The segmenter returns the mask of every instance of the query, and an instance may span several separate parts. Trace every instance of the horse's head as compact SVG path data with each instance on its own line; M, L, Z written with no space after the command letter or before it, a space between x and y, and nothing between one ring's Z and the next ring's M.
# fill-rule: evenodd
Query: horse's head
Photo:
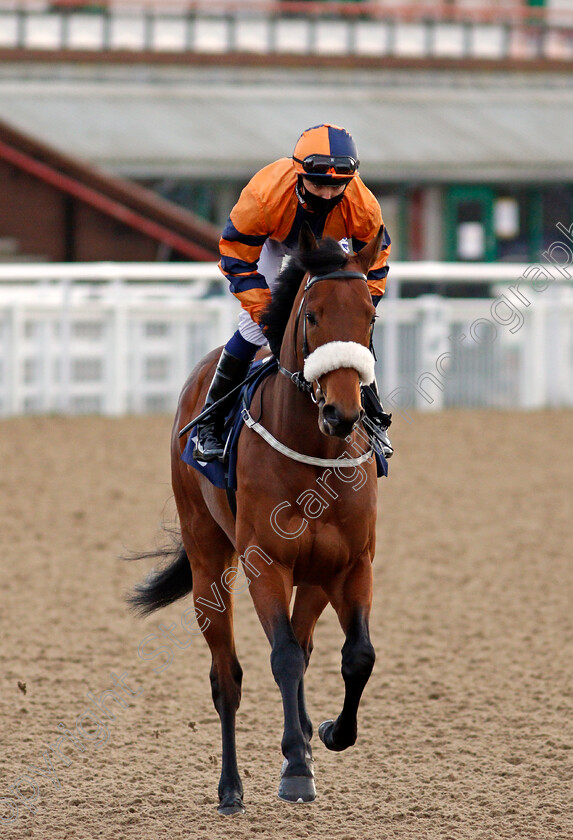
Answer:
M358 253L348 257L335 240L324 240L318 245L308 225L301 232L298 259L306 271L297 296L291 317L292 340L283 342L281 361L285 352L284 365L293 364L295 355L297 368L301 369L319 408L319 428L325 434L345 438L352 430L363 414L359 384L370 384L374 378L374 360L369 348L375 316L375 311L366 281L366 274L378 255L384 229Z

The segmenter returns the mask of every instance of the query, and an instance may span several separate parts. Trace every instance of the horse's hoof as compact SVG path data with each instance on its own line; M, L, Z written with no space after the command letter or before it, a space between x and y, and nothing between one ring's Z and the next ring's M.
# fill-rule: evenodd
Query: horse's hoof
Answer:
M245 813L245 808L241 799L237 798L229 802L222 801L217 809L219 814L225 816Z
M296 803L306 803L314 801L316 797L316 791L313 777L300 776L282 777L279 788L278 797L285 802Z
M321 740L329 750L336 751L341 751L346 748L335 743L333 737L333 729L335 724L335 720L327 720L320 724L318 731L319 736Z

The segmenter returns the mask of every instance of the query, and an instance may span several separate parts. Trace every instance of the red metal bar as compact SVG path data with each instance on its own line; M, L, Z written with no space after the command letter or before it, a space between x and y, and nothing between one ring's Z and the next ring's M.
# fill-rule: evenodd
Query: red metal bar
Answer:
M212 252L190 241L118 202L41 162L0 141L0 157L19 168L61 191L66 193L147 236L171 247L180 253L195 261L213 262L214 256Z

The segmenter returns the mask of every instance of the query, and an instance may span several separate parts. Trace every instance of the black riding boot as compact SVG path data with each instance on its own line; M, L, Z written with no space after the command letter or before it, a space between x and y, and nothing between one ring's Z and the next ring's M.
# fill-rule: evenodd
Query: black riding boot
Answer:
M230 401L225 401L197 425L197 441L193 456L197 461L210 462L223 457L224 447L222 440L224 417L230 406ZM224 397L246 377L251 362L238 359L223 349L212 381L208 392L203 410Z
M392 445L388 436L387 431L392 421L391 414L387 414L384 410L379 398L376 383L374 382L370 385L362 387L362 401L365 413L365 425L372 443L375 448L379 449L384 457L388 459L392 456L394 451Z

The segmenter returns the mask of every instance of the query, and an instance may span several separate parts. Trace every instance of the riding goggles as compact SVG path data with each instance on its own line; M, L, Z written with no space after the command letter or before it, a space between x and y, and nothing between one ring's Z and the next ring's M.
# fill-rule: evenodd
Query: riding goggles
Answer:
M343 176L352 176L358 171L359 161L350 156L332 156L316 154L306 156L303 160L293 157L294 160L302 165L304 172L310 175L327 175L332 173Z

